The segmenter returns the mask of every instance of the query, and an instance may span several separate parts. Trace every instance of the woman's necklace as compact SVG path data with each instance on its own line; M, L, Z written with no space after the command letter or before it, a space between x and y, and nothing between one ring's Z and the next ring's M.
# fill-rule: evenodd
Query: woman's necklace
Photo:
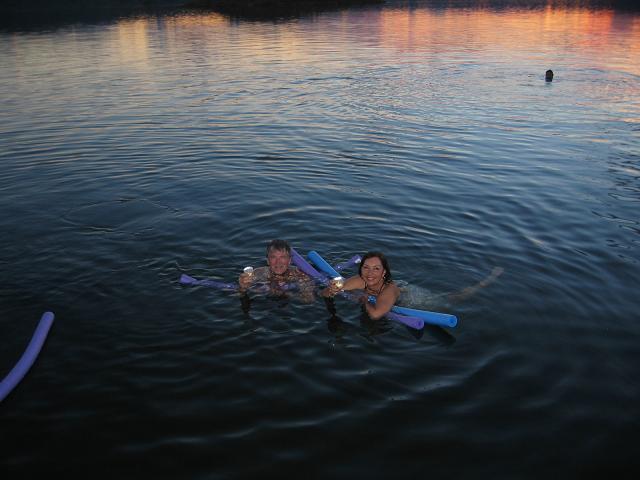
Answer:
M380 287L377 292L376 292L374 288L370 286L365 283L365 291L368 293L377 297L382 291L386 285L383 281Z

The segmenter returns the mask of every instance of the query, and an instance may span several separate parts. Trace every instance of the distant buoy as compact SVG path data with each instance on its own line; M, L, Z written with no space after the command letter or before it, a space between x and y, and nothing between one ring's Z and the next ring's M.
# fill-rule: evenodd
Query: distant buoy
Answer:
M549 69L549 70L546 71L545 75L545 79L547 82L551 82L553 79L554 75L553 71Z

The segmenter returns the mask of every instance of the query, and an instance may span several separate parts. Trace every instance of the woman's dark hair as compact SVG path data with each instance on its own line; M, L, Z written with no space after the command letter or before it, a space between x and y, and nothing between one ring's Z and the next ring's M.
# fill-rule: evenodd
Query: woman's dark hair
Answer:
M362 277L362 268L364 264L367 259L376 257L380 259L382 266L386 272L384 276L384 283L390 283L392 280L392 276L389 265L388 261L382 252L371 251L366 253L362 258L358 268L358 274Z
M268 244L266 251L266 256L268 257L271 251L286 251L291 256L291 248L288 242L284 240L278 239L274 239Z

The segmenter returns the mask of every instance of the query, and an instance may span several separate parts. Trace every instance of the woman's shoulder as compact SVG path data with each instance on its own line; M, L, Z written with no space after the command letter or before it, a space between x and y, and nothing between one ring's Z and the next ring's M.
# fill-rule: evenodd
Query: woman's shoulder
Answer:
M397 284L395 282L391 281L392 282L387 283L382 292L387 291L397 299L400 295L401 291Z
M387 284L387 286L390 288L395 291L400 291L400 289L398 285L393 281L392 281Z

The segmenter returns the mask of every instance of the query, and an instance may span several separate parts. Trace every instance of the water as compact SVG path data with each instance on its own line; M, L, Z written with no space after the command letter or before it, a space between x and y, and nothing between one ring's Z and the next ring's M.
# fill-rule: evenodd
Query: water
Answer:
M13 479L55 473L110 478L242 478L270 473L313 477L576 478L594 474L628 476L640 470L635 445L639 424L638 325L640 161L640 17L636 12L579 6L431 6L423 1L390 4L271 22L230 21L213 13L175 12L2 30L0 45L0 245L2 270L0 376L4 376L22 353L43 310L52 309L57 318L36 366L0 407L3 470ZM395 278L411 286L412 302L459 315L456 329L413 331L398 323L363 323L356 305L338 299L335 319L320 299L311 305L256 296L246 316L235 294L178 284L180 273L232 283L246 265L262 266L268 239L286 237L302 254L313 248L334 263L373 248L388 253ZM505 269L498 281L458 305L430 300L481 281L496 265ZM549 67L556 73L552 83L543 81Z

